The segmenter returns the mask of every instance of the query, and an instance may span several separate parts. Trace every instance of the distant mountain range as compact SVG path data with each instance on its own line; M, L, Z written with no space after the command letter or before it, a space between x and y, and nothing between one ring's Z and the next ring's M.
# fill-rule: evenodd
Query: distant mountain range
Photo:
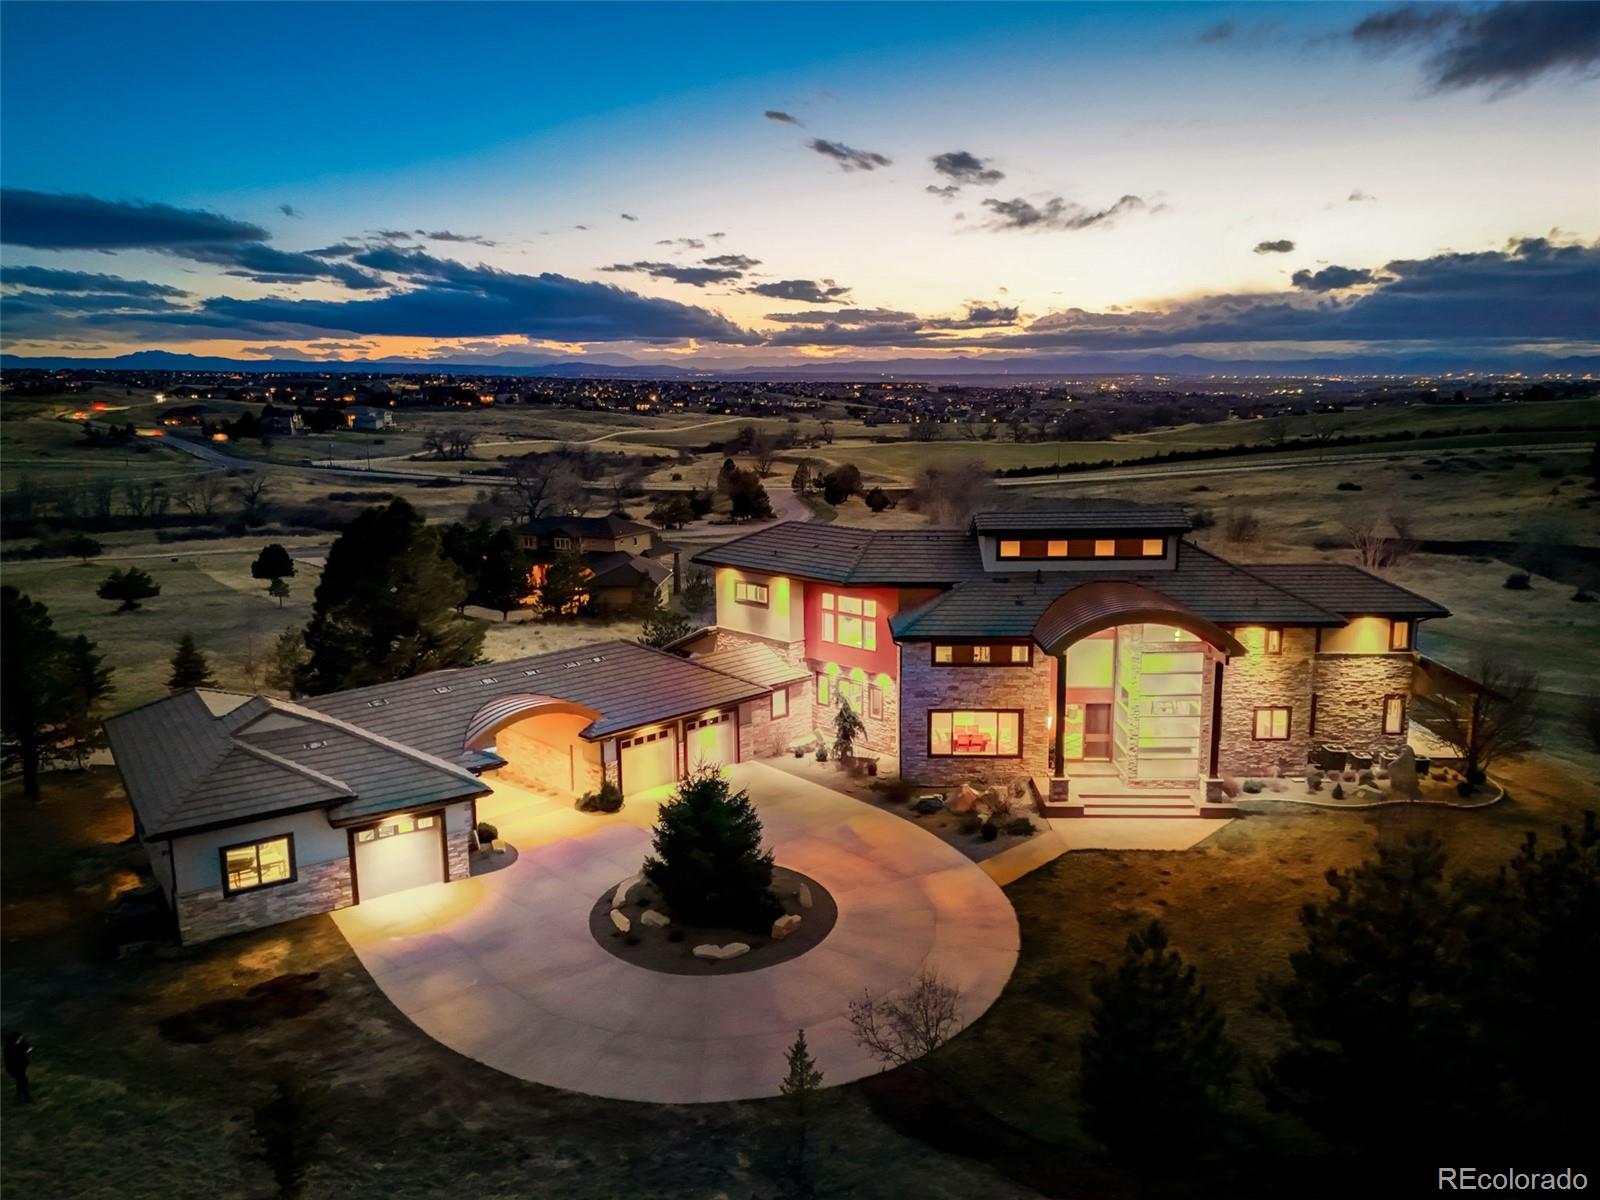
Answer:
M237 359L149 350L106 358L0 355L0 369L80 369L266 373L329 372L392 374L434 373L468 375L651 379L722 378L753 380L846 380L959 378L995 380L1015 376L1166 374L1193 377L1232 375L1301 377L1313 375L1437 375L1455 372L1600 373L1600 356L1452 355L1436 352L1389 356L1357 355L1285 360L1222 360L1193 355L1152 354L1126 358L1107 355L1044 356L1019 358L916 358L754 365L711 359L690 367L639 362L618 354L560 360L543 360L514 351L460 362L392 357L368 360Z

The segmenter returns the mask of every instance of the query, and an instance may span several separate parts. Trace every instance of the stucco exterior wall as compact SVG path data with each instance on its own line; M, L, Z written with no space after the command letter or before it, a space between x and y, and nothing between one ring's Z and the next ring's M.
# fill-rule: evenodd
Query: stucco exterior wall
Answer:
M1278 766L1286 773L1297 773L1303 766L1312 743L1310 720L1315 664L1316 632L1308 628L1285 628L1281 654L1267 654L1253 649L1245 656L1232 658L1224 669L1221 734L1217 770L1223 775L1263 774ZM1288 740L1256 740L1253 733L1256 707L1290 707Z
M1047 722L1053 707L1052 658L1036 653L1030 666L934 666L923 643L907 643L902 654L900 700L900 775L918 783L945 786L972 779L1004 784L1026 775L1046 775L1050 734ZM1021 709L1021 755L1015 758L959 757L931 757L928 753L928 711L938 709Z
M806 585L786 577L719 567L715 574L717 624L723 629L741 632L784 643L804 640L804 610ZM765 607L735 601L735 584L742 581L762 584L768 587L769 602Z
M1315 659L1316 725L1313 743L1339 746L1361 754L1379 750L1395 753L1406 743L1406 725L1403 721L1400 734L1383 734L1383 699L1390 694L1410 695L1414 663L1410 653L1358 655L1320 654Z
M222 887L221 848L289 834L294 837L294 855L297 869L348 858L348 840L345 831L331 826L321 809L254 821L204 833L173 839L173 849L177 873L177 891L180 896Z

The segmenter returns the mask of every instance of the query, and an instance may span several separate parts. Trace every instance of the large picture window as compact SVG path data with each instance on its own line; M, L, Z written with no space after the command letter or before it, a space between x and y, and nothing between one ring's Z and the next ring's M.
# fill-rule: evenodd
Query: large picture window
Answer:
M224 894L229 895L293 881L295 877L292 834L279 836L225 848L221 851Z
M849 647L867 650L876 650L877 600L827 592L821 594L821 640Z
M929 754L933 757L1019 757L1021 753L1021 712L1016 710L936 710L929 713Z

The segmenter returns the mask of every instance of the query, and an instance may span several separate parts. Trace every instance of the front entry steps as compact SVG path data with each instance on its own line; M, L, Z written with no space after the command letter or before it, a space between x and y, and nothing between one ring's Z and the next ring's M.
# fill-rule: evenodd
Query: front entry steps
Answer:
M1239 815L1233 803L1209 803L1199 788L1148 789L1118 788L1119 779L1090 778L1082 779L1049 779L1035 784L1040 812L1047 817L1150 818L1231 818Z

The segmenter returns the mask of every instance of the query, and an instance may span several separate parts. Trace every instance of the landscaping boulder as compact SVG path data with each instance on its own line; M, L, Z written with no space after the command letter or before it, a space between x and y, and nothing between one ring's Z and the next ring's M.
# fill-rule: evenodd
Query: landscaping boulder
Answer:
M640 914L639 921L641 925L656 928L664 927L670 924L670 918L665 914L653 909L647 909Z
M809 909L813 906L813 896L810 888L807 883L802 881L798 886L796 894L799 902L802 908Z
M693 956L712 961L723 961L738 957L749 952L750 948L748 944L742 943L732 943L722 946L707 943L695 946L692 952Z
M627 901L632 888L644 882L643 876L639 873L619 883L612 897L611 908L617 909L623 906Z
M942 797L937 795L927 795L918 799L914 806L915 811L921 814L930 815L939 811L944 808L944 801Z
M775 939L781 940L797 930L802 921L801 914L787 914L777 919L773 924L770 935Z
M1415 798L1420 796L1419 778L1416 759L1410 747L1405 747L1389 768L1389 774L1391 789L1395 794Z
M964 783L960 786L950 805L953 811L957 813L965 813L974 809L979 799L979 793L969 785Z
M611 909L610 914L611 921L619 933L628 934L631 930L631 923L627 915L616 909Z

